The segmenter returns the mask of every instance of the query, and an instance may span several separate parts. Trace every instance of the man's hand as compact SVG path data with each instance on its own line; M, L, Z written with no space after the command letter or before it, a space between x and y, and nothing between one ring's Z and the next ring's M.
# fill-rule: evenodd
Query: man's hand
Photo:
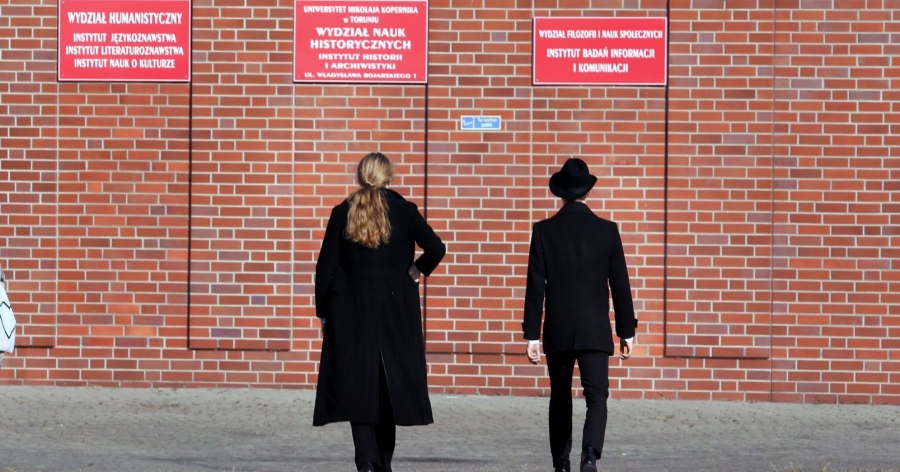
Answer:
M536 365L540 364L540 359L541 355L540 350L540 342L529 342L526 349L526 353L529 361L533 364Z
M629 339L620 339L620 353L619 358L624 360L625 359L630 358L632 352L633 338Z

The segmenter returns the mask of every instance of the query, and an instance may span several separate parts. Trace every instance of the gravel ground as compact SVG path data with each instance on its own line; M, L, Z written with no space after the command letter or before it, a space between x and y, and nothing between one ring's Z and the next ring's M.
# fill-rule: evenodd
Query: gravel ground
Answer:
M190 389L176 390L0 386L4 403L0 419L0 470L7 472L54 471L182 472L235 471L354 471L352 442L347 423L315 428L311 426L314 391L303 390L227 389ZM900 471L900 406L818 405L647 400L635 401L609 400L610 416L604 455L598 466L604 471ZM399 428L394 471L552 471L547 438L547 398L432 395L436 424L424 427ZM575 399L574 444L580 444L580 425L583 418L583 400Z

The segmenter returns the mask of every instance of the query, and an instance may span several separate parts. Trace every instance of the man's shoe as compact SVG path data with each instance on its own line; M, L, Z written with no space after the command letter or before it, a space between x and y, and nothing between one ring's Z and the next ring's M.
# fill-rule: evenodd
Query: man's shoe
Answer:
M571 472L570 463L570 461L564 461L559 465L555 466L554 471L555 472Z
M584 450L581 457L581 472L597 472L597 468L596 463L597 459L595 450L590 446L585 446Z
M360 472L376 472L377 470L374 463L370 462L367 462L357 470Z

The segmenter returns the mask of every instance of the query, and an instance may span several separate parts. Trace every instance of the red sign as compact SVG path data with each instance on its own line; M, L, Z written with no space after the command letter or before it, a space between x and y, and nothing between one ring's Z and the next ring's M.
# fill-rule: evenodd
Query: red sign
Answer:
M665 85L667 78L667 27L666 18L628 18L624 17L588 18L534 18L533 57L533 85L561 84L646 85Z
M156 82L190 82L191 52L191 0L59 0L58 53L58 80L63 81L133 81Z
M428 0L355 0L295 0L294 49L294 82L312 82L427 83L428 32Z

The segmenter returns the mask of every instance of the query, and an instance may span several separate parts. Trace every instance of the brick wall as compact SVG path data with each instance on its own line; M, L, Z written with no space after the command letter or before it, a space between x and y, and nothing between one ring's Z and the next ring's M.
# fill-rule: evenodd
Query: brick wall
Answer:
M900 3L896 0L431 0L428 86L297 84L291 82L292 2L287 0L193 1L193 76L191 84L56 83L56 1L0 0L0 255L20 325L20 348L4 362L0 383L156 387L245 386L306 389L314 386L320 340L312 305L314 263L329 211L354 187L354 164L367 152L379 148L399 164L396 188L418 204L448 246L448 256L423 289L431 386L435 392L528 395L548 393L544 367L525 362L520 325L530 227L559 206L546 189L548 177L570 155L583 157L600 180L588 203L598 214L620 223L640 324L635 358L611 361L613 396L620 398L666 398L900 404L900 240ZM670 22L669 87L563 87L531 85L531 19L536 16L667 16ZM484 133L458 130L462 114L501 115L504 130Z

